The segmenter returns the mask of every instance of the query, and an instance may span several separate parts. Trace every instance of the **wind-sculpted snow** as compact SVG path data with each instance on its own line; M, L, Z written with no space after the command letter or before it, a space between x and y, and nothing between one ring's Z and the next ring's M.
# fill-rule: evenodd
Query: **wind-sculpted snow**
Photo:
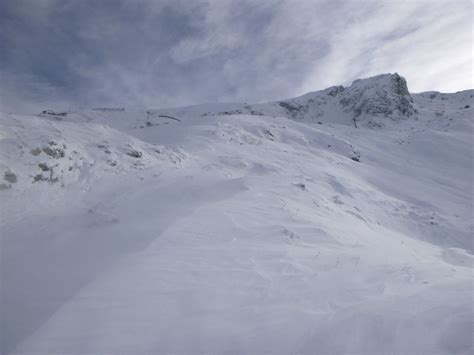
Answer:
M473 350L472 270L474 245L472 240L473 122L474 92L409 94L405 80L395 74L355 81L349 88L337 86L292 99L266 104L210 104L172 109L101 108L71 112L54 111L28 116L1 114L1 253L2 351L7 354L381 354L471 354Z
M3 190L12 189L16 192L32 188L34 184L40 184L45 183L56 184L63 188L79 183L90 183L104 175L126 174L134 170L143 170L157 164L168 164L179 163L186 158L186 154L176 148L168 148L158 145L148 144L127 134L105 125L92 122L78 122L72 119L58 121L48 116L28 116L2 115L1 120L3 136L1 142L2 161L1 163L2 173L16 176L14 182L7 179L0 185Z

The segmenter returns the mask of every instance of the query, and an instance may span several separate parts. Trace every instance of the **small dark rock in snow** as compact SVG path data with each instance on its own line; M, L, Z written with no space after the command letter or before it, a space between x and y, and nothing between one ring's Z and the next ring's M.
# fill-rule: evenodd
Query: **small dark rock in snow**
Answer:
M47 165L46 163L40 163L39 165L38 163L38 168L39 166L40 170L45 171L49 171L50 169Z
M17 178L16 174L13 173L9 171L6 171L4 174L4 180L5 180L10 183L15 183L17 182Z
M49 142L50 146L44 147L42 150L44 153L56 159L62 158L65 156L65 152L64 149L57 147L55 147L57 144L53 142Z
M42 113L43 114L57 116L66 116L67 114L67 112L55 112L51 110L43 110Z
M299 188L304 191L305 189L306 191L306 187L304 183L297 183L295 184L294 185L294 186Z
M142 152L134 150L127 152L127 156L128 155L135 158L141 158L142 156Z

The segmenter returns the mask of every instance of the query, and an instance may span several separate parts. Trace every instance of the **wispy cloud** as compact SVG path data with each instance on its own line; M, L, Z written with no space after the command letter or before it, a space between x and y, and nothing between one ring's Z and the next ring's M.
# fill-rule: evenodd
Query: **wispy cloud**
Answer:
M96 105L111 104L156 107L180 105L211 101L261 101L291 96L337 84L346 84L355 78L396 71L406 76L412 91L430 90L455 91L472 87L472 2L468 0L430 2L273 0L167 0L103 1L81 0L5 0L0 4L1 42L1 110L34 109L48 105Z
M472 76L472 65L473 61L472 44L473 37L472 28L473 2L467 1L444 1L432 2L416 1L394 2L352 2L344 11L358 14L345 26L339 27L328 33L327 41L331 44L331 53L320 62L301 89L308 90L318 84L328 85L347 82L356 78L397 71L407 77L410 89L416 92L429 90L448 91L456 91L473 87Z

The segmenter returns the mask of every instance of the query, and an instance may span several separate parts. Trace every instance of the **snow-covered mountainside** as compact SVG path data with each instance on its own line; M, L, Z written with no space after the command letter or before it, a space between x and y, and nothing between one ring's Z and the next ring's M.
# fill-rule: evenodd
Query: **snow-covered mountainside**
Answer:
M333 87L292 99L264 104L210 104L172 109L99 108L64 113L46 112L30 115L0 114L1 280L1 346L4 354L471 354L473 350L473 126L474 90L448 94L433 92L410 94L404 79L395 73L355 81L350 87Z

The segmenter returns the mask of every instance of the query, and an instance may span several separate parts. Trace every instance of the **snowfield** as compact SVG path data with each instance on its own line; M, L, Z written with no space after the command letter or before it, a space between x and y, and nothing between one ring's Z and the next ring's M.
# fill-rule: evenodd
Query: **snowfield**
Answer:
M474 90L448 94L433 92L410 94L404 79L396 74L387 74L356 81L349 87L334 87L288 100L264 104L209 104L182 108L153 110L91 109L59 115L49 112L29 116L0 113L1 282L1 349L4 354L392 354L473 354L473 180L473 126Z

